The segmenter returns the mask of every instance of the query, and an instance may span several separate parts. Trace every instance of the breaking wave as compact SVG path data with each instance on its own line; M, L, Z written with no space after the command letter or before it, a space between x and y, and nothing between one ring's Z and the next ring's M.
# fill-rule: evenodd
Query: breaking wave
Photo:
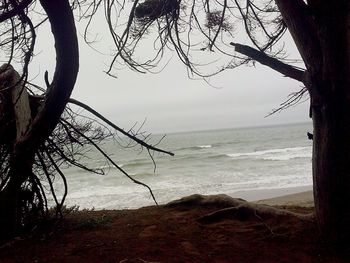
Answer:
M287 148L273 149L256 151L252 152L238 153L227 154L228 157L236 159L241 158L251 158L267 160L281 161L293 159L298 158L311 158L311 147L290 147L292 148Z

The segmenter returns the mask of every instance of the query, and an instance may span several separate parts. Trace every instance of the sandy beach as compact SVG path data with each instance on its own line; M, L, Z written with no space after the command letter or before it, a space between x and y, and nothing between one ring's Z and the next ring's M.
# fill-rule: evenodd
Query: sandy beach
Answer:
M309 202L312 195L312 186L291 187L287 188L268 189L250 190L240 191L229 194L231 196L235 198L241 198L250 202L256 202L262 200L270 200L271 198L271 205L279 205L279 201L283 203L290 201L291 202L296 202L305 203ZM313 199L310 200L313 201Z
M309 191L299 192L297 193L285 195L280 196L256 201L256 203L260 204L264 204L272 206L295 206L308 207L312 207L314 206L313 191Z

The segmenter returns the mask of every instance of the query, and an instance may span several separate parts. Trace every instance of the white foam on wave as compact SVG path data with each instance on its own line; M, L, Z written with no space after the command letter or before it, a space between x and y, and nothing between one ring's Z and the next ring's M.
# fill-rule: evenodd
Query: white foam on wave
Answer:
M288 160L298 158L311 158L311 147L291 147L289 148L271 149L251 152L241 153L237 153L227 154L227 156L232 158L251 157L261 158L265 160Z
M198 148L210 148L213 146L211 145L200 145L202 146L198 146Z
M270 156L262 158L265 160L278 161L285 161L293 159L302 158L311 158L311 153L291 153L289 154L277 156Z
M134 193L144 192L144 189L140 187L135 187L132 185L128 187L126 186L110 186L110 187L95 185L97 186L92 186L86 187L77 191L73 191L69 193L69 198L80 199L82 199L92 197L100 197L118 194L119 195Z

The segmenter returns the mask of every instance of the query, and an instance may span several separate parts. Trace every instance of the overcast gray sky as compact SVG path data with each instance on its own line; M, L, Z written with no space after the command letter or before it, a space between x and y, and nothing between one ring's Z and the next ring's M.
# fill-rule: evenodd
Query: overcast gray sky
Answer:
M181 64L175 56L164 70L158 74L141 74L133 72L126 68L118 73L117 79L107 76L103 71L107 69L110 57L99 54L80 40L80 71L73 97L87 103L121 127L128 129L136 122L141 123L147 118L144 129L153 133L165 133L182 131L216 129L249 126L259 126L309 121L308 114L308 102L302 104L266 118L267 114L285 100L290 93L301 88L301 84L283 76L263 66L257 64L255 68L243 66L232 70L228 70L210 79L212 85L219 88L210 87L204 80L192 80L187 77L185 66ZM55 61L50 32L47 27L39 36L38 45L36 51L37 55L31 67L32 74L37 76L36 82L40 82L46 69L52 77ZM292 48L288 51L295 57L296 51L289 39L287 45Z

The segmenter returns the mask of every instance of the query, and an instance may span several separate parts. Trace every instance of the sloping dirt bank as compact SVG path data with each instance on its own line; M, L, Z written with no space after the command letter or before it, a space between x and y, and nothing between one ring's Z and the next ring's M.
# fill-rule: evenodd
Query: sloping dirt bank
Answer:
M350 256L346 250L341 252L329 248L319 240L318 232L310 215L313 211L312 207L288 206L288 212L274 215L272 207L263 206L263 210L270 211L265 214L255 204L246 206L244 202L223 195L206 197L195 195L164 206L154 206L131 210L85 211L71 212L62 221L48 224L24 238L15 240L2 246L0 250L0 263L17 262L64 262L75 263L82 262L86 263L133 262L311 262L350 262ZM226 212L235 203L237 209ZM217 214L211 214L219 210L225 212Z

